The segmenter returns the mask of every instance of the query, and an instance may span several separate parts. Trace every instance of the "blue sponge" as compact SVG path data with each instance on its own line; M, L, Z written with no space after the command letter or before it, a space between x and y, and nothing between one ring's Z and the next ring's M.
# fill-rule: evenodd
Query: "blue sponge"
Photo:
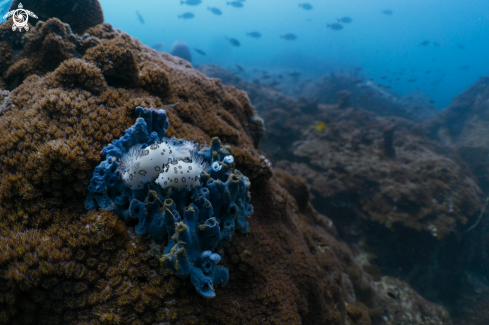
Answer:
M125 131L125 135L103 149L104 160L96 167L88 188L88 193L85 203L87 210L100 208L117 213L123 221L129 224L136 224L135 230L137 234L146 235L157 241L166 241L167 245L163 256L160 261L177 276L184 278L190 276L190 280L199 294L207 298L215 297L214 286L224 286L230 277L227 268L218 265L221 259L220 255L214 252L232 239L235 229L241 232L249 232L247 217L253 213L249 193L250 181L235 168L234 161L230 148L222 148L218 138L213 138L210 147L199 151L193 149L194 143L180 139L166 139L165 135L169 122L165 111L137 107L136 112L139 117L134 126ZM182 188L169 183L167 187L150 179L137 189L131 189L121 176L122 169L133 168L135 177L140 173L146 175L146 171L137 169L139 163L145 156L153 158L158 155L148 153L149 148L156 150L163 143L176 151L176 157L173 161L155 162L155 168L161 169L160 176L165 173L184 173L180 166L201 166L200 177L191 179L199 186ZM131 159L126 159L129 154Z

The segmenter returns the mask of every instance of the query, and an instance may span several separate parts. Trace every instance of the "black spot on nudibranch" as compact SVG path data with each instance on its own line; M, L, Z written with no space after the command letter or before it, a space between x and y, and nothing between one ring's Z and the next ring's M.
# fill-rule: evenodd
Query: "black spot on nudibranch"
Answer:
M181 181L183 182L187 182L186 181L185 177L182 177Z
M155 143L154 145L153 143L150 147L150 149L155 150L159 148L159 145Z
M133 175L131 173L129 176L130 181L131 180L133 180Z
M178 179L176 177L174 180L175 183L178 183Z
M147 173L147 171L145 170L140 170L139 173L140 175L145 176Z
M143 149L141 156L145 156L149 155L149 150L145 149L144 151Z
M177 167L180 169L183 167L180 165Z
M188 169L191 170L192 170L192 166L188 166Z
M159 166L155 166L155 171L159 172L161 169Z

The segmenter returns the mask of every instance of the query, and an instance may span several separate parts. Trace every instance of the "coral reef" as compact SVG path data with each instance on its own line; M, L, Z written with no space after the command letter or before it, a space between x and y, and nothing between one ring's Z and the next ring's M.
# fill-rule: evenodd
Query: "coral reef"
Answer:
M192 62L192 57L190 49L187 43L181 41L177 41L175 42L174 42L170 51L170 54L185 60L189 62Z
M301 140L296 142L291 149L293 155L287 160L278 161L276 165L296 175L301 175L311 187L312 201L317 209L332 219L341 238L355 243L372 254L372 264L378 264L383 272L400 277L408 281L418 291L431 299L442 299L446 297L455 297L463 281L463 276L458 269L469 267L475 255L466 254L475 243L460 242L459 234L475 222L479 213L483 197L480 189L467 168L453 150L427 138L420 126L403 119L378 117L368 112L360 110L321 107L322 114L317 117L326 123L325 129L319 131L314 125L304 131ZM396 245L386 245L387 241Z
M382 323L387 325L406 324L448 325L452 323L450 316L446 308L440 306L426 300L422 297L407 284L398 279L384 275L380 280L375 282L375 285L382 297L382 307L378 309L382 316Z
M487 157L489 153L489 142L487 137L489 116L487 112L489 95L489 77L484 77L479 79L476 83L454 98L450 106L426 122L425 125L429 132L430 136L448 145L454 146L461 156L471 169L473 173L477 178L480 186L485 193L489 193L489 166L487 163Z
M169 124L165 110L147 110L137 106L136 113L139 117L134 125L126 131L124 136L103 149L103 161L96 169L88 187L89 193L84 205L88 209L101 208L115 212L128 224L136 223L136 234L148 234L154 239L168 241L164 256L160 259L166 267L182 278L190 276L190 280L200 295L210 298L215 296L214 285L225 285L229 276L226 268L217 265L222 257L214 251L230 241L236 229L244 233L249 230L247 218L252 212L252 208L249 204L249 179L241 174L234 166L234 159L231 148L222 148L219 139L214 137L210 148L198 152L195 144L181 140L164 138Z
M485 232L489 224L486 214L480 213L484 196L489 190L486 137L487 78L482 79L455 100L446 112L442 112L424 124L419 124L395 117L380 117L366 110L349 108L357 101L346 92L342 92L337 105L318 105L315 99L297 99L286 96L268 85L257 82L249 83L217 66L197 67L208 75L223 77L223 82L247 90L251 100L266 123L267 133L260 145L275 164L275 172L298 186L294 189L285 182L279 183L298 200L306 200L304 188L311 187L311 201L317 209L331 218L321 224L349 243L356 258L378 284L384 274L390 274L390 285L399 286L398 291L416 294L404 284L395 281L405 280L427 299L443 302L454 316L454 324L472 320L482 324L489 318L483 313L472 314L473 305L482 306L487 299L486 291L479 292L486 286L485 271L488 267L487 250L489 239ZM385 309L381 318L373 317L374 321L397 323L410 320L422 322L428 319L436 323L449 322L447 314L434 304L429 308L433 313L428 317L408 299L401 301L387 295L388 299L380 304L398 303L395 307ZM379 115L409 116L407 110L377 107L365 107ZM341 82L336 85L325 79L326 94L334 104L332 91L341 89ZM291 178L288 173L302 176L307 183Z
M87 30L83 38L68 32L68 26L55 19L37 23L22 40L14 33L6 34L10 21L1 25L2 46L8 47L11 55L1 57L2 80L10 91L9 108L0 118L0 324L154 324L371 324L370 311L379 306L371 276L362 270L347 247L331 235L330 220L314 211L310 203L298 202L280 185L268 161L256 147L264 131L263 124L244 92L227 86L194 70L184 61L166 54L160 54L107 24L101 24ZM158 259L164 252L163 248L145 235L136 234L132 225L125 225L116 213L102 210L86 212L84 202L93 172L102 160L103 149L121 136L136 122L136 106L164 109L171 123L165 135L209 145L218 136L224 147L231 146L236 168L249 177L253 217L248 221L252 233L238 234L223 249L225 258L219 263L229 269L229 284L217 290L216 298L209 300L199 297L190 283L183 282L161 265ZM30 60L51 50L54 56L52 61ZM115 71L123 71L124 62L134 62L136 69L127 69L119 80ZM123 88L121 80L134 80L134 87ZM112 57L121 58L110 63Z
M102 8L98 0L71 0L58 2L54 3L47 0L13 0L10 9L17 9L18 5L22 2L23 6L36 14L40 20L44 21L50 18L56 17L65 23L69 24L74 32L80 34L90 27L103 23L104 19ZM38 20L31 18L34 23Z

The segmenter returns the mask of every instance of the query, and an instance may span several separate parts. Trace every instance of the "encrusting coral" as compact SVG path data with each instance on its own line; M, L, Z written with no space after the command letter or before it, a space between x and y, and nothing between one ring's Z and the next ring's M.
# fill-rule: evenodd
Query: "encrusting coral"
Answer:
M245 93L195 71L184 61L165 54L161 55L107 24L88 29L85 37L65 33L68 27L54 18L30 28L23 39L6 33L9 22L1 25L0 38L9 45L12 55L1 65L2 81L10 89L9 108L0 119L0 324L148 324L159 323L180 324L371 324L369 309L377 307L371 278L356 263L346 247L326 232L328 221L314 211L309 203L297 202L272 176L271 164L255 149L264 131L262 122L250 104ZM233 240L223 246L224 257L219 263L229 269L229 284L217 290L216 297L210 300L201 298L190 283L182 281L161 265L157 257L164 253L147 235L137 235L132 225L125 225L116 213L102 210L86 210L84 204L93 171L100 164L102 149L121 136L136 122L136 106L164 109L171 123L165 136L208 145L218 136L224 147L231 146L236 168L249 177L253 217L249 219L251 234L234 234ZM134 80L134 87L124 89L114 73L126 59L114 62L114 69L105 68L112 53L128 53L138 68L128 71L123 80ZM56 54L72 48L65 57L60 56L57 65L30 59L49 50L51 45ZM21 61L24 68L6 78L5 73ZM107 55L85 55L98 46ZM48 46L47 39L56 41Z

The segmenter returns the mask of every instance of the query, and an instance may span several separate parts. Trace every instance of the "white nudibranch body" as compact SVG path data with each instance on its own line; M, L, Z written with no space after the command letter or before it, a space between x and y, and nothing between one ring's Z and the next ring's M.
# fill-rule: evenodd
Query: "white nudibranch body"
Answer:
M190 141L185 141L181 144L175 139L168 139L168 140L156 143L144 148L140 145L133 146L122 158L121 164L119 168L121 172L121 177L125 184L133 190L144 189L146 184L154 181L163 188L172 187L178 189L195 187L200 185L200 172L206 168L206 165L202 158L197 154L197 145Z
M181 160L176 160L166 165L165 169L160 173L156 181L162 188L172 187L177 189L181 189L185 188L189 189L200 185L200 174L203 168L202 164L197 161Z
M139 145L132 147L127 154L123 157L121 166L122 174L122 181L133 190L143 189L146 184L154 180L163 169L166 164L174 159L175 148L174 148L166 142L159 143L156 143L144 148Z

